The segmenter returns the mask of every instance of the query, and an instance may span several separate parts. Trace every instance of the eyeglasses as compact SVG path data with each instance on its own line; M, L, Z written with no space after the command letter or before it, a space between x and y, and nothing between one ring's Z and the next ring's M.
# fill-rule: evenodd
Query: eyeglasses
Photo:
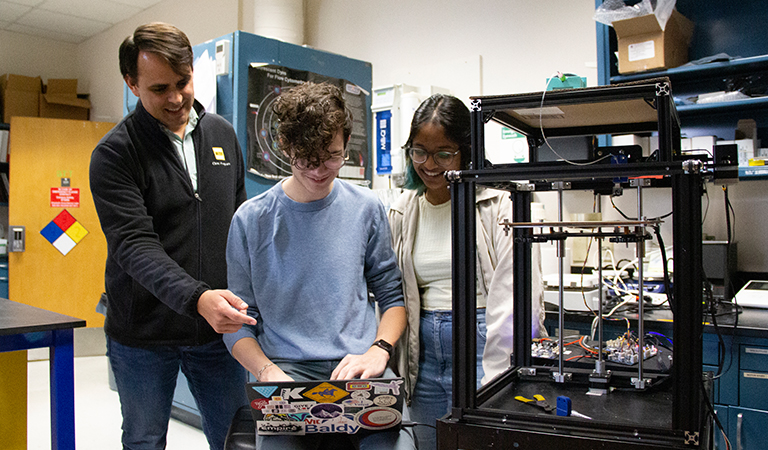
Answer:
M323 164L328 170L337 170L344 166L349 157L346 151L343 154L331 156L330 158L317 162L311 162L306 159L300 158L294 159L292 162L293 166L300 170L311 170L316 168Z
M434 161L438 166L445 167L450 166L455 156L461 152L459 151L451 152L445 151L441 151L434 153L430 153L423 149L416 147L409 147L407 150L413 162L421 164L426 162L429 156L431 155Z

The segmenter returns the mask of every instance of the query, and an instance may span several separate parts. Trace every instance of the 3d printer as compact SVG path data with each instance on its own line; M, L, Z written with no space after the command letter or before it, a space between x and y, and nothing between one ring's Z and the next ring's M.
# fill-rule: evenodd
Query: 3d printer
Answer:
M680 125L667 78L658 78L635 83L548 92L472 98L472 169L447 173L452 193L454 329L453 407L450 414L437 422L438 449L534 448L619 449L709 449L712 442L712 411L708 401L712 375L702 372L702 307L701 192L706 177L722 176L733 163L680 154ZM593 236L599 247L604 239L636 246L638 258L642 259L646 241L662 219L643 216L643 190L665 188L671 190L673 214L674 284L668 291L674 340L667 348L646 343L644 301L639 301L634 330L619 340L603 338L603 320L598 320L597 339L581 342L591 358L568 361L564 356L562 291L557 341L537 348L531 337L531 284L542 280L532 280L531 257L533 245L551 241L562 247L571 236ZM509 369L476 392L475 365L475 274L474 197L477 184L509 191L514 204L513 222L500 224L514 241L514 351ZM531 204L533 192L556 191L562 212L562 192L569 189L591 190L598 194L636 191L637 217L630 220L598 222L564 222L531 222ZM636 132L658 132L659 149L649 158L629 158L603 150L603 159L574 164L562 161L537 161L537 149L547 144L548 137L589 136ZM527 136L531 163L494 166L484 159L484 125L492 120ZM556 414L555 403L565 411L578 410L581 416ZM638 273L639 292L643 292L642 263ZM559 289L565 285L561 258ZM602 318L602 301L594 315Z

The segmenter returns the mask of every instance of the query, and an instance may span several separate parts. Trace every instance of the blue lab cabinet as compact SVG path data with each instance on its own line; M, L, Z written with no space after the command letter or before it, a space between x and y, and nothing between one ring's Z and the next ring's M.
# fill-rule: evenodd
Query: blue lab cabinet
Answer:
M730 407L728 417L728 434L731 444L730 448L742 450L762 449L766 449L766 430L768 430L768 411L739 407ZM716 441L716 448L721 449L727 448L721 437L720 441Z
M8 285L9 281L8 276L8 261L7 257L3 256L0 259L0 298L8 299Z
M722 359L723 372L715 382L713 400L717 416L726 432L731 445L727 447L719 429L715 428L715 449L737 448L743 450L765 449L768 432L768 310L745 308L740 315L738 328L734 331L732 322L720 325L724 345L722 349L718 349L718 338L712 325L705 326L703 340L703 361L705 369L717 373L718 357Z
M713 333L713 329L707 328L703 338L703 355L702 360L704 369L717 374L718 368L718 358L723 357L723 372L714 382L713 402L717 404L728 405L738 405L739 401L738 378L739 374L738 357L738 352L731 336L724 336L723 339L725 347L724 352L720 352L717 335Z
M217 76L217 113L232 123L236 131L245 162L247 159L247 142L248 98L248 68L253 63L260 63L277 65L297 70L307 71L326 76L346 80L358 86L366 93L365 110L366 118L354 118L366 127L368 139L367 148L368 156L367 161L372 161L371 144L371 117L372 67L371 63L323 51L289 43L241 31L237 31L192 47L196 60L207 51L210 56L215 55L216 43L225 40L230 42L230 69L228 74ZM264 192L276 182L250 173L246 173L245 187L249 198ZM137 99L125 85L123 95L124 115L134 108ZM366 166L365 180L372 181L372 164Z
M248 70L251 63L261 63L277 65L346 80L360 87L366 94L365 109L366 117L357 119L364 123L367 130L368 141L367 150L368 156L367 160L371 161L371 115L372 67L370 63L241 31L237 31L192 47L196 60L207 51L210 56L215 56L216 43L224 40L229 41L229 74L217 76L217 113L233 124L242 150L244 161L247 161L247 135L246 128L247 112ZM197 427L201 427L199 411L183 374L179 373L172 414L174 418ZM269 189L275 182L247 172L245 183L248 197L253 197ZM123 95L123 111L125 115L135 107L137 99L125 85ZM365 180L372 180L372 164L366 167Z
M759 340L762 345L746 344L740 345L739 383L739 406L750 408L763 410L768 409L768 347L768 343L764 340Z

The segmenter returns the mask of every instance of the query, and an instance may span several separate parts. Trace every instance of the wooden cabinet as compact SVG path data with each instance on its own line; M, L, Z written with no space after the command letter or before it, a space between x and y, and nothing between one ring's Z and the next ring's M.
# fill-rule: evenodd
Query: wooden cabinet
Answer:
M104 287L104 268L107 252L106 241L103 235L90 192L89 171L90 155L99 141L115 124L110 123L29 117L13 117L11 124L12 135L11 146L12 160L8 215L11 226L24 226L27 233L24 252L12 252L8 254L9 300L86 320L89 327L102 327L104 317L96 311L96 306ZM72 197L63 196L64 187Z
M7 160L8 145L10 125L6 123L0 123L0 239L7 239L8 225L8 190L5 183L8 178L9 166ZM8 298L8 271L7 244L0 252L0 298Z

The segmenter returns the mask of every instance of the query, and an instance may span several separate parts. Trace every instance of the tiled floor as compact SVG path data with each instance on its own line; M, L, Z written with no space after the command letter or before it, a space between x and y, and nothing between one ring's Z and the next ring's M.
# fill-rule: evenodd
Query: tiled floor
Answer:
M105 356L80 356L75 358L75 404L76 426L76 450L93 450L120 449L121 421L119 401L117 393L109 389L107 361ZM50 440L49 365L47 360L29 362L28 369L28 450L47 450L51 449ZM206 440L201 430L171 419L168 435L167 450L204 450L208 448Z

